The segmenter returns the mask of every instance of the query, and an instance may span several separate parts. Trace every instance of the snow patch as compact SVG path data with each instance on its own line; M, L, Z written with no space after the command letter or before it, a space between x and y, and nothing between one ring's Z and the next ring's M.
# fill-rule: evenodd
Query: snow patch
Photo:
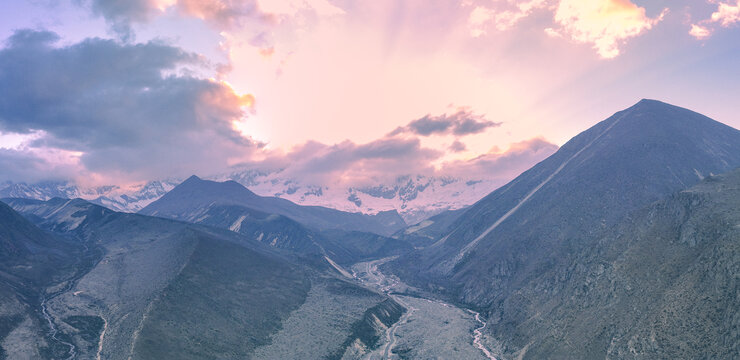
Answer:
M704 180L704 176L696 169L694 168L693 170L700 180Z
M246 219L246 215L241 215L228 229L234 232L239 232L241 228L242 222Z

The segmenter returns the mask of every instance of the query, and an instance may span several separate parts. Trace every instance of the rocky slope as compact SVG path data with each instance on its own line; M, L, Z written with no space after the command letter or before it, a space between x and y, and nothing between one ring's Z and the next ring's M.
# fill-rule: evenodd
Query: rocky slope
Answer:
M498 323L507 329L497 333L516 346L511 349L527 349L518 353L527 359L548 358L624 358L647 359L708 358L736 358L740 353L740 297L740 283L738 277L740 273L740 169L728 174L710 177L698 185L633 213L596 242L593 248L581 252L570 266L550 275L551 287L526 287L516 292L503 311L538 314L521 322Z

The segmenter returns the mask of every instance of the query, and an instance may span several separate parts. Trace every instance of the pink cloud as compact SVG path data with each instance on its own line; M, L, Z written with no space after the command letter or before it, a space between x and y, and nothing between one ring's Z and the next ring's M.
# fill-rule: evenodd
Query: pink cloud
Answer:
M689 33L692 36L700 40L709 37L711 34L711 29L710 31L707 27L701 26L703 25L692 24Z
M739 0L733 5L730 3L719 3L717 11L711 15L711 20L714 22L718 22L724 27L728 27L736 22L740 21L740 0Z
M537 137L530 139L510 144L507 149L503 151L496 146L488 153L479 156L469 160L460 160L448 162L443 164L439 173L454 176L474 174L480 178L493 179L509 179L513 178L537 163L543 160L558 150L558 146L549 142L541 137Z
M507 31L539 9L546 9L553 12L553 19L556 26L544 28L545 33L553 37L567 37L577 42L591 44L602 58L612 58L618 56L620 52L619 47L624 41L637 36L650 29L663 19L666 9L653 19L645 15L645 9L634 4L628 0L508 0L486 5L478 5L471 11L468 20L468 28L471 36L479 37L487 33L489 26L493 26L499 31Z
M493 8L489 8L485 6L476 6L471 12L468 18L468 26L471 36L476 37L486 34L489 23L493 24L497 30L504 31L509 29L516 25L519 21L528 16L536 9L544 8L547 4L549 0L537 0L515 1L510 0Z
M650 29L663 19L668 9L663 10L657 17L651 18L646 15L645 9L634 4L628 0L561 0L557 6L554 19L559 26L548 31L551 34L567 35L574 41L582 43L590 43L602 58L614 58L620 54L620 45L626 40L637 36Z
M691 25L691 28L689 32L690 35L700 40L709 37L713 32L712 27L715 23L722 27L727 28L740 21L740 0L737 0L736 3L726 3L720 2L717 6L717 10L711 14L710 18Z

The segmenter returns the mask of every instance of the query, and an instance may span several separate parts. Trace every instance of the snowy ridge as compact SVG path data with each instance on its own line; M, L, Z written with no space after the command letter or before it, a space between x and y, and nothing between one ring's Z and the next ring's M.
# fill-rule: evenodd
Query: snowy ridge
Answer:
M445 210L455 210L472 204L502 184L506 180L475 180L444 177L412 176L402 176L391 182L362 187L320 186L304 183L294 179L282 178L280 172L245 171L226 175L215 176L207 179L220 181L233 180L240 183L259 195L280 197L301 205L323 206L349 212L361 212L367 214L376 214L383 211L397 210L407 223L413 224ZM171 179L153 181L126 189L115 186L104 186L92 188L84 188L69 182L44 182L35 184L15 183L7 183L0 185L0 198L24 198L46 200L56 197L65 198L82 198L116 211L129 212L137 212L162 196L180 183L181 179Z
M395 182L368 187L339 187L325 186L321 187L301 184L293 180L271 180L242 184L261 196L277 196L302 205L311 205L328 207L349 212L361 212L367 214L376 214L383 211L397 210L408 224L414 224L424 219L446 210L455 210L472 204L500 186L503 181L485 180L472 180L418 176L397 178Z

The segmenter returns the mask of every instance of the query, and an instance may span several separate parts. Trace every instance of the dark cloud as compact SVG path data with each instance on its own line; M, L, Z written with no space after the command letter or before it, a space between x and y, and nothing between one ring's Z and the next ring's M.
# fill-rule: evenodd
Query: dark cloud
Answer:
M73 164L55 163L30 152L23 150L10 149L0 148L0 182L16 182L20 181L33 182L45 180L63 180L72 178L79 173L80 169Z
M57 47L53 44L58 38L53 32L20 30L7 40L7 46L0 51L0 132L24 134L40 130L46 134L29 145L35 148L52 148L81 152L82 165L94 172L121 172L133 177L156 178L191 172L195 169L206 171L226 168L231 157L240 157L257 147L233 129L233 121L243 118L243 100L224 84L187 75L167 75L189 66L199 69L203 64L199 57L163 43L152 42L126 46L111 40L89 39L69 46Z
M390 134L391 136L406 133L410 133L421 136L440 135L452 134L456 136L462 136L480 133L491 127L496 127L502 124L487 120L483 115L474 114L470 109L465 108L461 108L453 114L445 114L437 116L427 115L411 122L407 126L397 128Z
M233 28L243 19L247 18L262 23L270 23L274 21L272 15L261 12L258 7L256 0L178 0L168 5L182 15L200 18L216 28L223 29ZM90 9L94 15L103 17L110 26L112 31L125 41L133 40L134 36L132 25L146 23L164 11L161 2L154 0L76 0L77 3Z
M463 143L458 140L456 140L450 145L449 150L453 152L461 152L467 150L467 146Z
M78 4L89 7L93 14L103 17L110 26L112 31L125 41L133 40L134 36L132 28L132 24L139 23L144 23L150 21L155 14L159 11L154 1L148 0L75 0Z

